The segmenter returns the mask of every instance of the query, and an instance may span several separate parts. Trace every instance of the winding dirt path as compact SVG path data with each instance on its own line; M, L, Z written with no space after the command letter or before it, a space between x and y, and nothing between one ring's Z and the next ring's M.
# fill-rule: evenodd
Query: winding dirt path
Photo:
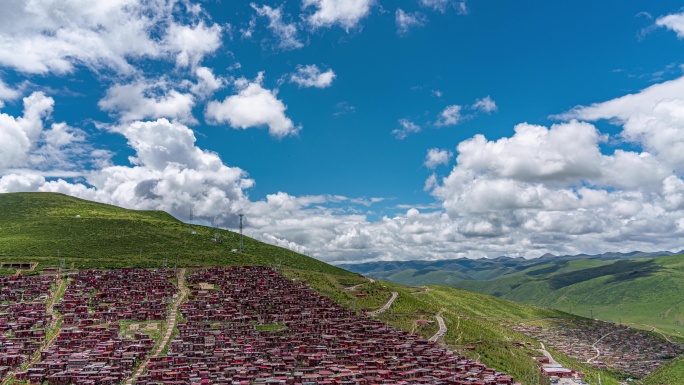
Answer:
M58 278L58 285L56 285L56 289L54 294L49 302L46 307L46 313L50 314L52 319L49 329L53 329L56 327L59 320L59 316L55 313L53 309L59 293L62 291L67 282L65 278ZM59 333L55 333L56 336Z
M431 342L435 342L441 338L446 334L447 330L443 317L442 318L440 313L434 316L437 320L439 325L439 329L433 336L428 339Z
M456 332L460 330L460 321L462 317L460 314L457 318ZM457 343L462 339L463 335L463 331L461 330L457 338L454 342L455 345Z
M543 355L549 359L550 364L558 364L558 363L546 349L544 344L541 342L540 341L541 347L541 351Z
M186 268L181 268L178 273L178 282L179 294L169 311L166 322L166 330L163 337L157 346L156 350L141 363L135 373L129 378L125 382L126 385L132 385L144 372L150 359L151 358L160 356L167 344L168 344L176 324L177 314L179 307L186 297L188 293L187 287L185 283L185 278Z
M364 277L365 278L369 281L356 285L349 287L344 288L344 290L353 291L357 289L357 288L366 284L375 282L374 278Z
M672 343L672 342L669 337L669 336L663 333L657 328L654 326L647 324L632 323L624 325L638 325L648 327L652 329L649 331L654 332L660 334L668 343Z
M596 355L594 357L587 360L586 363L589 364L594 361L597 360L601 353L599 349L596 346L601 340L609 335L614 333L615 332L610 332L602 336L593 344L592 343L592 348L596 351Z
M392 292L392 296L389 300L384 306L377 310L368 313L368 316L376 316L388 310L392 304L396 299L397 298L399 293L397 292Z
M1 383L3 385L7 385L13 380L15 375L18 371L22 371L40 361L41 357L40 351L49 349L59 335L59 329L49 338L51 339L45 341L30 360L23 364L18 368L12 371L8 372L5 378ZM60 318L54 311L54 306L57 299L58 295L66 283L65 278L60 278L53 294L46 306L46 313L50 315L52 319L46 330L51 330L56 328Z

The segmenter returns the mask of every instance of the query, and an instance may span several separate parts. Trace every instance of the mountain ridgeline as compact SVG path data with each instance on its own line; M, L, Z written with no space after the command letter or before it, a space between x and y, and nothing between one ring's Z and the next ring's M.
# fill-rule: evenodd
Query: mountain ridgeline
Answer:
M249 237L244 237L244 253L231 252L239 248L239 234L226 230L184 223L165 212L130 210L54 193L13 193L0 195L0 261L13 261L19 258L39 263L39 267L58 266L63 259L67 267L84 268L113 267L159 267L165 264L169 266L209 265L281 265L287 267L351 276L356 274L289 250L260 242Z
M514 301L554 308L582 316L645 327L655 327L671 335L680 336L684 331L684 255L680 253L663 252L653 253L634 252L630 253L610 253L599 255L555 256L548 255L535 259L509 258L505 257L476 260L461 259L438 261L379 262L354 265L339 265L346 269L366 275L408 285L425 285L442 284L491 295Z

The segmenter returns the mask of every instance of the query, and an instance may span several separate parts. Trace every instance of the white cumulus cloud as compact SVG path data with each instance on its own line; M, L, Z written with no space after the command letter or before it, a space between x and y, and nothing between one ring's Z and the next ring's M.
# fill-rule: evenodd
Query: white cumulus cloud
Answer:
M427 18L419 12L408 13L399 8L395 13L395 21L397 28L397 33L400 35L404 35L408 33L411 28L416 27L424 26L427 21Z
M660 17L656 21L656 26L663 27L668 29L674 31L679 39L684 39L684 13L680 13L678 14L672 14Z
M177 4L172 0L120 0L116 1L100 0L37 0L28 2L21 0L8 0L3 3L3 10L0 14L0 64L24 73L41 74L53 73L62 74L73 72L76 66L84 66L95 69L108 69L127 74L133 73L137 70L131 62L143 58L163 58L171 55L181 67L198 63L205 54L212 52L220 46L221 27L197 21L188 26L174 21L178 18L196 19L198 13Z
M681 236L683 230L677 226L684 217L681 206L684 181L668 163L646 152L616 150L611 154L603 154L599 145L606 139L592 124L572 120L549 128L524 123L515 126L515 135L490 141L480 134L457 145L456 165L448 176L439 181L432 175L426 183L456 226L458 232L467 239L485 238L491 242L489 249L494 250L494 244L510 243L508 255L517 252L528 254L535 250L559 253L598 252L606 250L677 249L675 239ZM583 108L577 108L570 114L574 116Z
M216 24L208 26L202 21L193 26L189 25L181 25L173 23L168 28L166 39L172 52L177 52L176 63L179 67L189 67L196 68L205 55L215 52L221 45L222 28Z
M40 173L50 173L75 174L67 171L82 168L89 164L106 160L109 156L108 152L93 153L94 149L86 141L86 135L84 131L70 126L63 122L47 124L53 110L54 100L41 92L35 92L23 99L24 110L22 116L16 117L0 112L0 171L17 168L31 170Z
M488 113L496 112L499 109L495 102L489 95L485 97L477 100L471 107L472 109L483 112Z
M438 119L435 124L437 126L447 126L456 125L460 123L464 118L461 113L463 107L459 105L450 105L445 108L440 114Z
M406 138L409 135L413 133L417 133L421 131L421 127L411 121L407 119L400 119L398 122L401 128L396 129L391 132L396 138L401 140Z
M304 45L297 37L298 33L297 26L293 23L287 23L283 21L283 17L282 8L275 8L265 5L258 7L255 3L250 3L251 7L256 11L258 16L265 17L269 20L268 27L278 39L278 48L285 50L298 49L303 47ZM243 37L250 37L252 33L248 30L243 33Z
M10 167L23 166L27 164L30 151L35 147L36 143L39 139L44 127L44 119L53 112L54 100L41 92L36 92L23 99L24 111L22 116L16 118L10 115L0 112L0 170Z
M0 108L4 107L4 101L10 101L18 99L20 97L21 93L19 90L11 88L0 78Z
M227 80L214 74L213 70L207 67L199 67L195 70L195 74L197 77L197 83L190 85L190 90L193 94L204 98L213 95L213 93L225 86Z
M135 209L161 209L183 219L191 209L199 217L209 219L216 217L223 221L231 213L237 212L246 199L244 191L254 184L240 168L225 166L217 154L196 147L194 132L184 125L164 119L154 121L130 123L112 128L112 132L122 134L136 154L130 158L131 166L111 165L84 173L87 184L69 182L63 179L49 180L30 172L5 174L0 180L0 189L16 191L26 190L59 192L83 198Z
M621 137L628 141L638 144L662 162L674 168L680 172L684 171L684 96L684 76L680 78L651 86L637 93L627 95L609 101L588 106L580 106L557 117L564 119L579 119L593 121L604 119L622 125Z
M285 114L287 108L283 102L277 98L276 92L262 87L263 75L261 73L253 82L243 78L238 79L235 83L239 90L237 94L226 97L223 102L211 101L207 106L205 115L207 120L215 124L228 123L232 128L241 129L247 129L253 127L268 126L270 135L279 138L290 135L296 135L300 128L296 126Z
M450 160L453 155L449 150L434 148L428 150L424 164L427 168L431 169L435 169L438 165L448 165Z
M375 2L372 0L303 0L303 8L313 7L316 8L315 12L308 16L308 21L314 28L325 27L329 27L335 25L339 25L348 31L356 26L364 18L370 13L371 6Z
M458 14L467 14L468 12L467 1L443 0L420 0L420 4L426 7L431 8L442 13L446 11L449 6L455 8Z
M290 82L298 84L301 87L305 87L326 88L332 85L332 83L336 76L332 69L328 69L327 71L323 72L315 65L298 66L297 71L290 76Z
M108 89L105 96L98 102L98 106L103 110L117 117L122 121L132 121L145 119L170 118L189 123L195 122L192 112L195 102L195 97L190 93L185 93L173 88L167 80L163 79L151 80L141 79L128 84L115 84Z
M600 138L598 131L591 124L574 122L567 124L557 125L549 129L545 127L527 124L520 124L515 127L515 135L510 138L505 137L495 141L489 141L480 133L471 139L461 142L457 148L459 154L457 160L460 167L477 173L484 172L503 179L513 179L532 182L560 181L566 183L580 183L583 178L599 176L602 156L596 144Z

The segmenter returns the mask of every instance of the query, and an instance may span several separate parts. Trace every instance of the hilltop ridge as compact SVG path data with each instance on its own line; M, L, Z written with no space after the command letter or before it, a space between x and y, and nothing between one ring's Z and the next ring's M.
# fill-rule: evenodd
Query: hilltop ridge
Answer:
M0 196L0 261L11 261L19 257L39 262L39 269L48 266L58 266L61 259L77 268L106 267L158 267L164 264L173 265L178 261L179 266L198 265L277 265L351 276L356 274L287 249L263 243L244 235L244 254L230 251L238 248L239 234L226 230L184 223L164 211L147 211L131 210L56 193L7 193ZM218 231L220 242L212 241Z

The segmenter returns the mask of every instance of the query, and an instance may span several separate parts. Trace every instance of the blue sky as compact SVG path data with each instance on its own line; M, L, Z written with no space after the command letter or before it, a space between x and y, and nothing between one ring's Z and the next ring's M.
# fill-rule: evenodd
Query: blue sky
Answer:
M303 0L254 2L169 0L140 1L40 0L30 9L23 1L10 0L0 22L0 191L53 191L132 208L165 210L186 221L191 208L199 222L234 226L237 212L245 212L251 236L332 262L524 255L643 250L680 250L684 226L684 160L678 155L684 146L683 73L684 12L673 2L609 1L595 2L408 0Z

